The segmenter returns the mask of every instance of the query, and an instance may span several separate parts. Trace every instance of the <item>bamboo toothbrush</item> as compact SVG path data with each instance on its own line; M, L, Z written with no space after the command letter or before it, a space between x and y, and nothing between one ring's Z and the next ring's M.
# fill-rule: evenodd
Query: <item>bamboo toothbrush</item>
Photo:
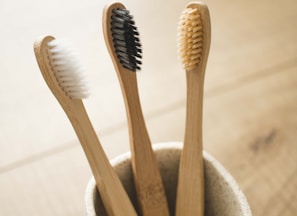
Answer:
M68 45L57 39L51 36L47 36L35 42L34 47L35 54L39 67L48 86L66 113L78 137L86 155L97 184L97 186L108 214L109 215L120 216L118 215L130 216L137 215L120 181L109 162L109 161L101 146L89 119L83 104L82 99L86 97L86 93L85 88L81 82L80 72L82 72L82 68L78 58Z
M208 8L205 4L192 2L187 5L182 14L179 26L179 51L183 66L186 72L187 86L186 124L183 150L181 154L179 170L176 209L176 216L204 216L204 173L202 149L202 119L203 97L204 76L210 45L210 20Z
M103 13L103 29L105 41L119 79L121 86L123 95L125 102L129 127L132 161L132 165L138 201L142 215L147 216L165 216L169 215L169 211L165 192L160 174L147 130L142 112L138 91L136 75L135 71L140 69L141 59L141 45L139 40L138 31L135 25L133 18L123 4L119 3L114 3L105 7Z

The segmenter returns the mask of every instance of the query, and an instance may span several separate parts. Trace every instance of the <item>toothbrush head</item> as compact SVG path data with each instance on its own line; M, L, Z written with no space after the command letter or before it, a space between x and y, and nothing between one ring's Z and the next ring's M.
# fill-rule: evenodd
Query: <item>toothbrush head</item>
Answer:
M112 38L115 52L118 59L122 66L127 69L134 72L141 69L140 65L142 64L141 60L142 56L142 50L138 31L132 16L128 10L124 8L113 8L111 15L111 24L110 22Z
M188 5L184 10L181 15L178 29L178 48L179 54L183 67L187 70L191 70L197 67L201 62L203 57L207 56L209 47L209 38L210 28L208 11L207 6L202 4L197 4L199 5L193 3Z
M47 83L54 94L59 92L61 96L64 93L68 98L73 99L82 99L87 97L88 93L83 78L84 69L77 54L72 47L69 42L60 39L56 39L51 36L47 36L36 42L34 47L35 53L39 66L44 77Z

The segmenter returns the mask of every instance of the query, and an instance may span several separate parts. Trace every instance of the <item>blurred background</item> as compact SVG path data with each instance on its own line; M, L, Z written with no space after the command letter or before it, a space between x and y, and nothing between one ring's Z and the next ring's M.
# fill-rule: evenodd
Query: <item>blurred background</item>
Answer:
M104 43L102 31L102 9L109 1L55 0L48 1L42 0L0 0L0 24L1 28L0 55L0 215L11 216L17 215L32 216L38 215L75 216L84 215L84 192L91 173L86 159L74 132L65 114L43 80L33 53L33 42L42 35L52 35L58 38L68 38L79 52L86 69L90 97L83 101L109 159L129 150L129 142L124 105L118 81ZM212 40L205 82L204 121L204 148L219 160L232 174L247 197L255 216L291 216L296 215L297 207L297 56L297 2L293 0L275 1L261 0L263 1L204 0L209 7L212 25ZM140 34L143 47L143 68L137 75L140 95L148 129L153 143L171 141L182 141L184 132L185 98L185 73L179 63L176 48L177 23L181 12L188 1L122 0L133 15Z

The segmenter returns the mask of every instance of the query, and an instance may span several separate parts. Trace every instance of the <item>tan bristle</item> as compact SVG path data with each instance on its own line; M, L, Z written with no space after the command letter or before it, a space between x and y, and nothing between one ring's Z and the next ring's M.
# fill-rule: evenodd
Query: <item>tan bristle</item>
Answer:
M179 55L181 59L183 66L186 70L191 70L198 66L201 56L202 52L203 38L203 28L200 13L197 8L186 8L183 12L180 19L178 41L179 39Z

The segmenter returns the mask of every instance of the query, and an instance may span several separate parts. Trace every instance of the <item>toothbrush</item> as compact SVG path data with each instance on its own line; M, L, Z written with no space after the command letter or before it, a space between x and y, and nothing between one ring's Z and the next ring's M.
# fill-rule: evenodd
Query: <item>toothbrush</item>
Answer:
M202 153L203 149L202 142L202 120L203 98L204 75L210 46L210 20L208 8L205 4L201 3L192 2L187 5L182 14L179 25L179 53L184 68L186 72L187 88L186 123L183 149L181 154L178 179L177 199L176 204L176 216L204 216L204 176L203 157Z
M118 177L114 171L108 160L92 126L85 109L82 100L87 96L85 87L81 81L81 77L82 67L77 56L76 55L68 44L51 36L46 36L35 42L34 47L35 56L42 74L48 86L66 113L78 137L86 155L90 166L97 184L97 186L108 214L116 216L120 215L129 216L137 215L135 210Z
M134 22L133 18L123 4L119 3L113 3L105 7L103 13L103 29L105 41L119 79L121 86L126 108L129 127L132 162L132 166L138 201L140 207L141 215L148 216L165 216L169 215L169 211L165 191L154 153L152 149L151 142L146 127L141 107L138 91L136 75L135 71L140 70L142 49L139 38L139 34Z

